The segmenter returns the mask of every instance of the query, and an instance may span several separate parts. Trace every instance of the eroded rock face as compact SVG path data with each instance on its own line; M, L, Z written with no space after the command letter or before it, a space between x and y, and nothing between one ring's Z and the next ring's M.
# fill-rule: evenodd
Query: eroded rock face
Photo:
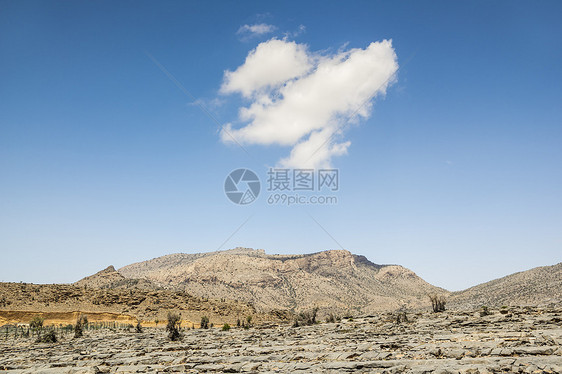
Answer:
M378 265L370 262L363 256L357 256L345 250L333 250L305 255L269 255L264 252L245 248L238 248L229 251L195 254L174 254L123 267L119 271L124 277L145 279L160 285L183 287L195 295L206 297L234 299L252 303L258 310L285 309L299 311L317 307L341 311L351 309L366 313L408 307L426 307L430 304L427 295L431 293L447 293L447 291L430 285L410 270L397 265Z
M388 313L342 320L338 322L295 328L285 325L264 325L245 330L238 327L225 332L219 329L201 330L184 330L182 341L170 343L163 329L147 328L141 333L107 330L87 331L83 338L75 339L65 335L58 344L35 344L32 339L4 339L0 328L0 370L7 370L12 373L101 373L170 372L192 373L207 372L248 372L411 373L558 373L562 372L562 309L504 308L482 317L478 312L409 313L397 323L397 314Z
M231 323L236 322L237 318L253 315L256 320L275 320L280 314L273 315L256 312L253 306L232 300L205 298L197 297L185 292L176 290L133 288L90 288L86 286L79 287L74 285L52 284L0 283L0 295L4 303L0 308L0 326L7 323L27 323L36 315L48 319L52 319L54 323L74 323L76 318L75 312L94 315L107 313L122 316L121 319L142 320L146 321L158 319L163 321L169 311L180 313L185 320L196 322L204 315L214 319L214 321Z

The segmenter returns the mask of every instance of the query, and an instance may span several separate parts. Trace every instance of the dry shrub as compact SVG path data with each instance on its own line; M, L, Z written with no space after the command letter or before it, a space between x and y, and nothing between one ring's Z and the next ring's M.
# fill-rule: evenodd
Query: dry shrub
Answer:
M39 343L55 343L57 342L57 338L55 333L54 330L49 330L49 331L42 335L37 338L36 342Z
M445 311L446 300L444 296L435 294L431 295L429 295L430 300L431 300L433 312L441 312Z
M299 313L295 319L293 326L294 327L304 326L308 326L313 325L317 323L316 318L318 310L318 306L312 309L312 310Z
M76 323L74 327L74 338L78 338L83 336L83 330L85 326L88 322L87 316L85 315L79 315L77 318Z

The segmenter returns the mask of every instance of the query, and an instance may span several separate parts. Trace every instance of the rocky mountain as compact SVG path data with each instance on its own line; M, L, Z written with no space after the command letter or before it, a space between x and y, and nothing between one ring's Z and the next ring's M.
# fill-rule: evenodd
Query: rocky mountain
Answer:
M115 270L114 266L110 266L105 269L100 271L93 275L83 278L73 284L79 287L83 287L107 289L111 289L122 288L127 289L131 288L152 289L156 289L160 288L146 279L134 279L126 278Z
M453 293L449 297L448 306L469 309L478 308L482 306L492 306L496 307L507 306L521 306L530 305L535 306L558 305L562 304L562 263L550 266L537 267L529 270L516 273L472 287L463 291Z
M136 288L126 289L122 287L112 289L104 285L97 287L91 287L82 282L81 286L65 284L0 283L0 326L9 323L28 322L36 315L43 316L48 324L73 323L79 313L86 314L91 321L100 320L113 320L129 322L139 320L146 322L166 319L167 313L173 311L181 314L183 320L190 323L199 323L201 316L207 316L214 323L235 323L238 318L244 318L251 315L254 321L270 321L290 319L289 313L258 313L253 306L240 302L197 297L181 291L171 290L155 290ZM113 274L106 278L118 278L111 270L105 269L105 274ZM98 280L102 277L91 276L90 280Z
M110 266L105 269L100 271L93 275L85 277L79 281L74 283L75 285L80 286L92 287L97 288L103 288L111 285L117 282L127 279L115 270L114 266Z
M271 255L262 250L237 248L232 250L195 254L173 254L119 268L119 273L130 279L144 279L164 287L178 287L196 296L236 300L252 303L258 310L282 309L300 311L318 306L322 309L366 313L403 308L425 307L429 306L427 294L449 292L429 284L410 270L398 265L376 265L362 256L354 255L344 250L333 250L303 255Z

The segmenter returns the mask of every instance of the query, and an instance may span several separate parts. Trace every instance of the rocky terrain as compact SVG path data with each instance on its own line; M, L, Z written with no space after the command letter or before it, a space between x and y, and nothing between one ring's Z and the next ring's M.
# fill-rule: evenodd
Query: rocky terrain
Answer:
M334 250L304 255L271 255L259 250L238 248L227 251L192 254L173 254L122 267L117 271L128 279L144 279L162 287L179 287L196 296L238 300L251 303L259 310L284 309L298 312L315 307L343 312L351 309L355 313L368 313L406 308L410 309L429 306L427 295L431 293L449 294L443 289L430 285L410 270L398 265L377 265L362 257L343 250Z
M505 308L482 314L478 312L409 313L405 316L394 313L383 313L370 316L343 319L339 322L315 324L311 326L293 327L289 324L269 324L248 329L234 328L229 331L196 329L182 331L182 340L174 342L168 340L163 329L149 328L140 333L106 330L88 331L82 339L64 335L58 343L35 343L33 338L3 338L0 328L0 369L12 373L176 373L256 372L405 373L562 373L562 309Z
M89 315L91 320L135 321L139 320L146 324L153 323L156 319L163 321L169 311L180 313L185 321L197 323L204 314L216 323L232 323L251 314L257 321L287 319L289 315L282 312L258 313L253 306L238 301L210 299L193 296L183 291L130 288L91 288L84 286L53 284L42 285L21 283L0 283L0 325L18 323L27 323L37 314L46 319L46 323L74 323L79 312Z
M256 315L256 321L275 321L292 319L293 314L319 307L321 317L330 313L359 315L396 310L430 310L429 293L446 296L448 309L474 310L483 306L534 306L559 307L562 300L562 263L517 273L458 292L451 293L431 285L406 268L396 265L378 265L347 251L328 251L304 255L270 255L261 250L238 248L233 250L195 254L174 254L126 266L118 271L112 266L70 285L40 285L21 283L0 283L0 324L28 323L36 314L46 318L48 324L73 323L79 313L90 314L94 320L139 321L146 325L156 320L162 321L170 310L181 313L184 320L195 324L205 314L217 323L232 322L249 315Z
M455 308L462 308L469 309L479 307L484 305L499 307L503 306L532 305L537 306L562 305L562 262L555 265L539 267L516 273L469 288L469 289L451 294L448 298L448 306Z
M0 283L0 371L18 373L251 372L500 373L562 373L562 264L532 269L453 293L428 284L411 271L398 265L378 265L346 251L329 251L305 255L270 255L262 251L239 248L234 250L199 254L175 254L127 266L118 270L111 266L74 284L42 285L19 283ZM53 328L58 339L57 343L39 343L27 324L36 316L44 317L46 327ZM182 340L173 342L169 340L163 327L168 312L181 313ZM336 318L327 323L293 325L296 315L319 306L318 321L334 313ZM79 315L87 315L90 326L83 337L75 338L66 325L73 324ZM430 312L429 293L446 297L448 310L438 313ZM207 316L216 328L199 329L202 316ZM251 316L250 329L238 325ZM138 321L145 331L137 333L132 328ZM219 329L225 322L234 327L226 332Z
M155 284L145 279L138 279L126 278L115 270L114 266L110 266L105 269L93 275L86 277L73 284L79 287L84 287L106 289L114 289L118 288L125 289L136 289L134 288L157 290L162 289Z

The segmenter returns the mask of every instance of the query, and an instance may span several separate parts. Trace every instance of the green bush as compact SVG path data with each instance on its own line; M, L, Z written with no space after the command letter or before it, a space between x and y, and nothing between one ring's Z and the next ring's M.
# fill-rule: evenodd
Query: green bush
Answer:
M229 331L230 329L230 325L226 323L225 323L222 328L222 331Z
M39 343L55 343L57 342L57 338L55 333L54 330L49 330L49 331L42 335L37 338L36 342Z
M181 337L179 330L181 323L181 317L178 313L169 312L167 316L167 324L166 329L169 333L168 337L173 341L179 340Z

